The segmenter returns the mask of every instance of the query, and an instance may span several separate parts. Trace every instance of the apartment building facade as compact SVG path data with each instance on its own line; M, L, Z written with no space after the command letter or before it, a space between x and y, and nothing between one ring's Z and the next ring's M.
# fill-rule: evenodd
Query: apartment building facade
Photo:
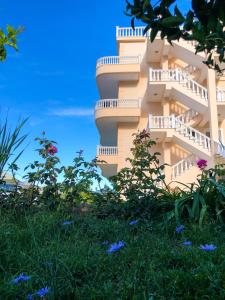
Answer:
M116 35L118 56L102 57L97 61L96 70L96 77L100 98L96 103L95 112L95 120L100 136L100 144L97 148L97 158L106 161L106 164L101 164L102 174L107 177L114 175L122 168L128 165L126 158L131 156L130 148L132 147L133 134L139 130L149 129L152 139L156 141L156 146L150 149L161 153L160 162L168 164L165 170L166 182L177 181L187 183L195 181L199 171L195 160L206 159L210 168L217 163L225 161L225 151L223 145L225 141L225 76L218 76L214 70L208 68L202 61L206 58L204 53L195 54L194 42L189 42L182 40L174 42L172 46L166 41L157 36L152 44L148 34L143 36L144 27L124 28L116 27Z

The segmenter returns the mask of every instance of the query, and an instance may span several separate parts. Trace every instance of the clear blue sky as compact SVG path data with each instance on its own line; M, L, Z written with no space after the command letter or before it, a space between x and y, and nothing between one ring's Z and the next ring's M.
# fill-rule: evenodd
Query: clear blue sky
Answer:
M130 19L124 15L125 0L104 1L100 0L91 1L57 0L48 0L30 1L26 0L14 1L3 0L0 5L1 28L8 24L16 26L25 25L25 30L19 38L19 52L9 51L8 59L0 67L0 99L1 119L8 109L11 120L16 120L19 116L30 117L25 130L29 135L28 140L29 146L20 161L22 167L33 160L36 156L34 150L36 146L34 139L44 130L49 138L58 141L59 155L64 164L70 163L78 150L83 149L87 159L94 158L96 151L96 146L99 142L99 137L94 121L94 108L95 102L99 98L95 80L95 65L98 57L116 54L115 26L130 26ZM178 6L185 10L190 0L178 1Z

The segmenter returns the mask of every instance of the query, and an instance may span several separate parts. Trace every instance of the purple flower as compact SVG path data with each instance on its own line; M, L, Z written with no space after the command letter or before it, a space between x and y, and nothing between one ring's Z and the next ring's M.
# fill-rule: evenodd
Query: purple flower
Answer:
M179 234L180 233L184 230L185 226L183 225L181 225L175 228L177 229L174 231L177 231L175 232Z
M43 297L50 292L50 288L46 287L42 288L35 293L35 295L40 296L38 297Z
M74 221L64 221L62 225L65 226L70 225L74 223Z
M21 281L28 281L30 278L30 276L27 276L22 273L17 277L12 280L13 285L14 284L17 284Z
M121 241L120 241L117 243L111 244L109 248L106 252L109 254L115 252L119 250L123 247L125 246L125 242Z
M192 242L190 241L185 241L181 244L184 246L191 246L192 244Z
M202 245L199 247L201 250L208 251L214 251L217 247L215 245L211 244L204 244L206 245Z
M207 166L207 160L201 159L196 162L198 167L199 167L200 170L204 170Z
M134 221L130 221L129 224L130 225L136 225L138 222L138 220L132 220Z

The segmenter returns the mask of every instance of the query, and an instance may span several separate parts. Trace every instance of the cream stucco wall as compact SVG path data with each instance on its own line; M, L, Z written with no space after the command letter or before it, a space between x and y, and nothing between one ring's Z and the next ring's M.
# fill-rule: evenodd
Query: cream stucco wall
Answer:
M117 80L115 95L118 95L118 99L139 99L140 106L135 108L123 107L106 107L96 110L96 122L101 136L110 134L110 125L109 119L117 132L117 144L118 151L113 159L107 157L113 166L117 165L117 171L130 164L124 159L131 156L130 148L132 148L133 134L148 127L149 115L167 117L184 115L191 111L196 113L183 125L188 126L187 135L190 130L196 130L204 135L209 130L212 141L218 141L218 129L222 129L225 140L225 102L217 104L216 95L216 87L225 89L225 76L220 77L216 76L215 72L207 69L201 61L205 55L194 55L194 48L190 45L181 40L179 46L173 47L157 39L152 45L147 39L140 37L121 37L117 39L118 51L118 57L139 57L139 65L130 64L116 65L105 65L97 70L96 75L100 93L104 89L104 94L108 94L104 77L108 82ZM210 167L215 163L214 154L214 142L211 150L204 149L203 144L195 142L199 135L194 132L187 138L184 134L179 136L179 132L174 129L159 128L149 130L157 144L151 149L152 153L156 151L161 153L160 162L169 164L165 171L167 183L171 181L172 173L177 165L181 164L181 174L175 178L187 183L195 180L199 171L196 166L187 169L188 159L192 158L195 164L195 159L204 157L208 159ZM178 70L187 72L189 77L194 83L189 88L180 82L171 81L159 83L149 84L149 68L167 70ZM204 87L208 94L207 103L202 97L201 91ZM99 158L104 160L104 155L100 154ZM107 176L107 167L103 171ZM112 168L108 169L112 172Z

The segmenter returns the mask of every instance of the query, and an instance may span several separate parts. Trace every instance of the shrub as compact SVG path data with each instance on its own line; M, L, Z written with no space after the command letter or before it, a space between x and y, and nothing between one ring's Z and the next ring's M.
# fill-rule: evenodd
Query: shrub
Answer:
M132 158L128 158L127 160L130 166L122 169L118 174L110 178L113 187L112 190L108 190L103 196L97 204L97 214L101 216L105 216L113 214L127 218L134 217L155 218L162 217L165 212L172 207L172 203L164 201L162 196L168 189L165 180L164 169L166 164L160 165L159 157L160 153L156 152L151 154L151 149L156 143L150 138L150 134L145 130L134 135L133 148L131 148Z
M198 163L199 167L202 171L197 180L197 183L194 183L190 186L185 186L185 190L180 190L179 196L175 201L174 210L168 214L168 220L175 217L178 223L183 219L189 220L191 222L197 222L201 228L204 222L217 222L224 223L225 219L225 169L225 165L218 165L213 168L207 170L205 169L206 165Z

